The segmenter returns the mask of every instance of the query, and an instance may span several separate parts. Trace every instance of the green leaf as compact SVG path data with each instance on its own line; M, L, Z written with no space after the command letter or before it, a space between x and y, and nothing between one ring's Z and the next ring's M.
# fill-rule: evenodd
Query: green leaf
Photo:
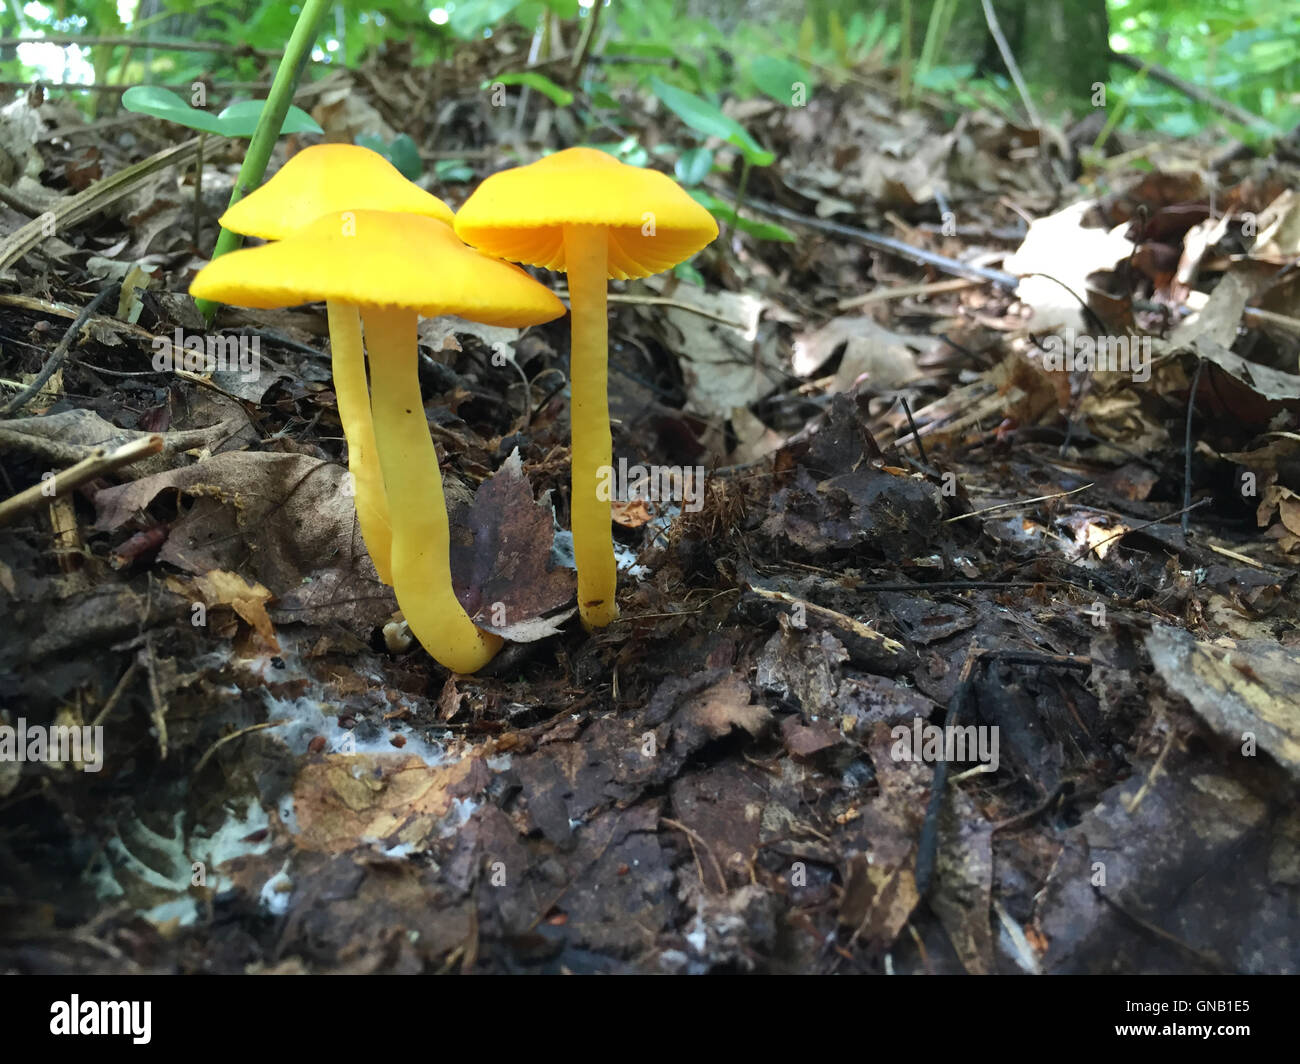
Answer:
M408 180L415 181L424 173L424 167L414 140L408 134L402 133L397 135L391 143L387 143L379 136L372 134L364 134L356 138L355 143L359 146L369 149L385 157Z
M662 58L673 59L678 57L678 50L670 44L647 41L643 42L631 41L611 41L604 50L604 55L627 56L643 58Z
M388 157L398 171L409 180L415 181L423 174L424 168L418 149L413 139L407 133L399 133L389 147Z
M774 161L775 155L765 149L738 123L726 115L713 104L691 93L667 84L657 77L652 77L650 84L655 95L689 127L706 135L717 136L740 150L751 165L768 166Z
M697 268L688 261L679 264L673 268L673 272L676 277L687 282L698 286L702 288L705 287L705 280L703 276Z
M451 10L448 26L456 36L466 40L479 36L485 29L494 26L517 7L522 0L459 0Z
M648 152L639 142L635 135L630 135L616 145L602 144L587 144L586 146L602 151L629 165L640 167L646 166L649 160Z
M678 181L685 186L692 186L697 185L709 174L713 166L713 152L706 148L693 148L684 153L675 161L674 170Z
M266 102L259 100L243 101L230 105L217 115L191 106L174 93L157 86L134 86L123 93L122 103L127 110L152 116L200 131L235 138L251 138ZM291 105L280 134L309 132L320 134L324 131L307 113Z
M122 94L122 104L127 110L170 121L195 130L216 134L220 133L216 116L191 106L171 91L155 86L133 86Z
M541 93L558 106L566 107L573 103L573 93L562 87L546 76L534 71L503 73L492 80L482 82L480 88L484 90L491 88L496 83L507 85L524 85Z
M232 104L221 111L216 120L221 134L228 137L251 138L267 101L249 100ZM280 135L302 133L323 134L323 129L302 109L291 105L280 131Z
M777 224L761 222L739 215L734 205L722 200L703 189L688 189L689 194L719 220L726 222L758 239L795 243L798 239L791 231Z
M453 159L441 159L435 162L435 174L440 183L466 183L472 181L475 176L475 171L465 160Z
M799 64L786 59L773 56L758 56L751 64L750 75L760 91L785 106L793 106L796 95L802 86L802 101L807 102L815 83L812 75Z

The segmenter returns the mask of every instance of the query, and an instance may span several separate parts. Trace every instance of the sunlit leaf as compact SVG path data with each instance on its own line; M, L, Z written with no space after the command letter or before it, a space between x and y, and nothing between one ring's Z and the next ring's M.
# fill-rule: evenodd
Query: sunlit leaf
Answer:
M674 169L678 181L687 186L697 185L709 174L713 165L713 152L706 148L694 148L683 153L675 162Z
M532 71L506 73L499 75L493 80L483 82L479 88L486 90L497 84L527 86L544 95L558 106L566 107L573 103L573 93L557 84L551 79L540 73Z
M775 155L765 149L737 122L706 100L653 77L649 83L654 94L688 126L700 133L718 137L738 148L753 166L768 166L774 161Z
M779 57L765 55L755 58L750 67L750 74L758 88L764 93L781 104L790 106L797 91L801 85L806 100L815 84L812 75L799 64Z
M689 194L720 221L725 222L759 239L795 243L798 239L791 231L777 224L761 222L739 215L734 206L702 189L688 189Z

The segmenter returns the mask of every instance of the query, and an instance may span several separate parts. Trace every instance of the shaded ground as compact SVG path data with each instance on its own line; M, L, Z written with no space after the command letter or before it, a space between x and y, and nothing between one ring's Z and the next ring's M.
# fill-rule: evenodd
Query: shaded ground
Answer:
M1300 644L1296 590L1300 486L1293 160L1225 163L1212 190L1195 174L1223 145L1115 143L1116 161L1082 178L1068 132L1047 142L986 115L899 112L887 95L858 80L793 109L761 104L740 115L785 162L752 174L749 200L805 216L795 245L737 235L696 257L704 288L665 277L613 290L610 356L616 456L709 471L699 510L643 503L618 508L618 538L639 569L622 577L619 624L589 637L572 616L573 574L563 563L567 522L567 322L525 332L423 321L422 376L431 428L458 503L457 582L469 609L505 601L517 642L480 676L452 678L390 628L395 602L375 577L351 513L321 308L221 314L216 327L260 344L261 376L155 371L153 338L200 325L183 293L229 190L235 156L209 152L202 190L206 238L193 241L193 179L162 167L88 219L17 253L13 235L0 244L4 403L47 360L80 309L110 288L47 388L0 423L0 470L8 496L104 447L160 433L164 449L0 526L0 701L9 722L103 725L103 769L0 761L0 964L15 971L776 971L1295 972L1300 954ZM178 139L150 120L84 130L71 110L19 101L2 119L17 171L0 214L4 234ZM507 161L503 119L471 88L427 116L417 70L397 84L375 71L310 89L305 100L333 138L397 129L473 158L480 178ZM1018 293L947 277L823 228L827 222L868 229L936 253L1056 278ZM1048 336L1151 336L1148 373L1055 371ZM997 771L975 750L948 764L899 740L943 722L997 730ZM628 113L651 148L672 124L630 99ZM1181 531L1189 393L1192 389L1189 531ZM558 119L548 145L580 138ZM467 186L437 187L454 207Z

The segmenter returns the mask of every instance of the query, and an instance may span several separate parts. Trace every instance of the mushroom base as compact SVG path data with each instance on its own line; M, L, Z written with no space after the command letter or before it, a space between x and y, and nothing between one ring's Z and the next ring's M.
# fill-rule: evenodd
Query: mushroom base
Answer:
M371 308L362 309L367 349L370 357L373 419L392 527L392 571L394 592L412 633L437 662L456 672L471 673L483 667L501 649L503 639L476 627L454 593L451 576L449 523L439 465L423 407L418 376L416 314L411 311Z

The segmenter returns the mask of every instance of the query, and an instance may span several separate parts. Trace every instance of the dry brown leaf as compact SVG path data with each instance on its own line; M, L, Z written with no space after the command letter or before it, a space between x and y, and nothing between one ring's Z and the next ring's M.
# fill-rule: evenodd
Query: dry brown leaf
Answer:
M352 755L330 755L302 767L294 786L295 813L301 830L294 840L305 849L333 853L345 852L371 839L416 845L428 838L451 808L454 788L468 777L476 759L471 756L447 765L431 766L415 756L360 754Z

